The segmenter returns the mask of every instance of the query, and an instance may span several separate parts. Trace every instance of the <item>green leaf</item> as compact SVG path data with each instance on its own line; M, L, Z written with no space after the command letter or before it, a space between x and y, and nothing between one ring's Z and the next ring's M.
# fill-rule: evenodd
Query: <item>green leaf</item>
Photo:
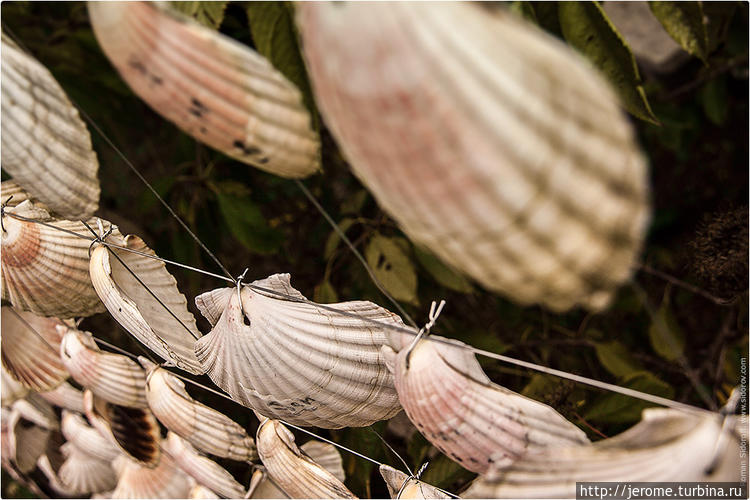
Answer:
M437 282L446 287L461 293L470 293L474 291L474 288L466 277L442 263L438 258L428 251L418 246L415 246L415 255L420 264L424 267Z
M560 380L548 375L540 374L534 374L527 385L522 389L521 394L525 396L539 401L543 401L548 399L550 395L556 391L560 384Z
M259 207L248 196L240 196L220 192L216 195L221 213L230 230L236 239L250 251L260 254L273 254L279 250L283 237L281 233L269 227Z
M584 419L605 423L631 423L640 420L642 411L654 404L620 394L610 393L595 400L584 415ZM674 395L674 390L670 385L646 370L634 373L623 379L620 385L643 392L671 399Z
M623 38L610 21L601 7L597 2L579 2L562 2L558 4L560 25L565 39L585 56L600 70L613 86L619 95L626 110L635 116L645 121L658 124L658 120L654 115L647 100L633 54Z
M365 254L368 265L372 268L375 275L382 285L395 299L418 305L417 292L417 276L412 261L402 248L403 242L399 242L397 238L391 238L376 234L370 241L366 249Z
M652 12L672 38L687 52L706 62L708 41L705 19L701 2L671 1L652 1L648 3Z
M338 302L338 296L335 290L329 281L325 280L315 287L314 292L314 301L316 302L325 304Z
M360 189L348 198L343 202L341 204L341 214L359 214L366 201L368 196L368 192L364 189Z
M705 115L710 121L716 125L722 125L726 120L729 113L727 84L725 77L718 77L708 81L703 87L701 91L701 102Z
M530 22L537 24L538 22L534 8L531 2L527 1L518 0L511 3L510 10Z
M627 347L618 341L596 343L595 348L597 356L600 362L608 372L618 377L624 377L638 371L642 371L643 367L632 357Z
M214 29L218 29L221 25L224 18L224 14L228 1L172 1L171 4L175 9L195 19L200 23Z
M656 312L649 329L649 338L654 351L666 360L673 361L683 356L685 345L685 336L671 310L669 297L670 289L669 286L665 293L661 306Z
M327 260L331 256L338 246L341 240L339 233L337 231L333 230L330 234L326 242L324 252L324 256ZM355 220L351 218L343 218L338 224L338 225L342 232L346 233L347 230L354 224Z

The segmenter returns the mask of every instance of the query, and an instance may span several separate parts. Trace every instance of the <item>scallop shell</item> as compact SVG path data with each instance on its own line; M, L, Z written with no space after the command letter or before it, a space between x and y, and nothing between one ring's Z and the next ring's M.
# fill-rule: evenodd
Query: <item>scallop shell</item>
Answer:
M163 8L147 3L120 2L103 4L92 2L89 6L89 13L96 36L103 50L135 93L156 111L188 134L235 159L283 177L297 178L307 176L319 169L319 138L311 126L311 117L304 104L301 92L266 60L248 47Z
M265 419L258 428L256 439L259 455L269 475L277 486L292 498L357 498L336 477L302 453L295 443L293 434L278 420Z
M126 356L118 354L100 351L90 333L63 326L59 330L64 333L61 344L60 351L63 363L73 378L85 388L89 389L97 396L109 402L117 405L138 408L148 408L145 391L146 375L142 367L137 363Z
M29 312L17 311L11 307L2 307L2 362L10 374L28 388L38 391L49 391L60 385L68 377L68 373L63 365L59 354L60 336L55 327L59 325L64 326L62 322L56 318L44 318Z
M343 463L341 455L334 445L317 440L309 440L298 448L316 463L328 471L341 482L344 482L346 477L343 467Z
M38 426L51 430L59 430L60 426L58 417L51 405L36 394L27 394L26 398L15 401L11 407L13 410L18 412L20 416Z
M45 452L50 433L50 429L35 424L24 417L16 408L3 414L5 430L3 437L7 440L3 447L3 455L7 454L7 458L23 475L33 470L39 457Z
M63 434L67 440L80 450L98 459L109 463L121 454L118 448L113 444L98 431L86 422L81 415L64 410L62 413L61 428Z
M43 473L47 480L51 489L58 495L66 497L75 497L77 493L63 484L58 475L51 464L50 460L46 454L39 457L36 465L41 472Z
M131 459L151 468L155 467L160 461L161 456L160 441L160 428L152 413L148 409L133 408L115 405L97 397L89 390L85 390L84 395L84 405L88 419L96 430L124 452Z
M176 280L167 270L163 262L127 251L98 245L93 251L90 263L91 280L100 298L114 318L132 335L164 359L193 374L203 373L194 353L195 339L201 338L193 316L188 310L186 298L178 290ZM128 235L120 245L144 254L156 255L138 236ZM111 252L117 257L111 259ZM161 304L154 296L160 298Z
M387 465L381 465L379 469L381 475L386 483L391 498L437 499L451 498L433 486L411 477L406 474Z
M170 432L164 444L166 450L170 456L181 469L195 479L197 483L220 495L224 498L243 498L246 492L241 484L236 481L232 475L217 463L200 454L187 442L174 433Z
M84 413L83 397L83 393L68 383L64 382L52 391L39 393L40 396L52 405L78 413Z
M576 493L576 482L587 481L647 482L718 481L740 481L742 470L747 470L747 464L741 464L740 444L742 434L747 432L747 426L740 423L740 418L731 417L722 439L722 419L720 415L699 415L671 409L646 409L641 422L618 436L600 441L588 446L564 448L551 454L538 452L523 458L506 470L480 477L465 493L466 498L573 498ZM726 439L720 448L717 442ZM718 461L714 461L718 449Z
M411 239L430 248L436 255L491 290L501 292L522 304L541 303L558 312L580 304L597 311L607 305L617 285L629 277L649 219L647 171L629 124L608 84L576 52L506 11L491 12L469 2L337 3L300 3L297 20L313 87L321 113L355 172Z
M149 369L146 385L146 396L151 410L163 425L195 446L201 451L222 457L240 461L250 461L258 458L253 440L240 425L221 413L196 401L187 393L184 383L167 371L141 358L141 363Z
M188 498L193 499L217 499L221 498L217 494L205 487L199 484L195 484L190 491Z
M93 150L89 133L78 112L51 73L36 60L23 52L3 35L2 42L2 168L30 193L62 217L74 219L88 218L97 210L100 191L97 175L98 165L96 154Z
M404 335L397 338L394 334L393 345L400 351L397 356L389 346L382 347L384 354L394 373L399 397L407 415L421 433L444 454L472 472L485 473L492 468L510 465L530 451L589 443L585 433L550 407L492 383L484 373L472 352L462 348L463 344L456 341L449 345L423 339L419 341L411 352L408 369L405 362L411 337Z
M404 326L399 317L370 302L360 301L326 305L364 319L354 319L319 308L314 304L281 299L271 291L306 300L290 283L289 274L277 274L251 284L270 292L257 292L247 287L242 288L242 312L236 292L219 291L209 292L214 295L223 294L227 301L220 318L211 332L196 343L196 355L211 379L237 401L266 415L299 425L333 428L367 426L376 421L393 417L400 409L392 377L382 361L378 348L386 341L386 331L365 321L374 320L398 326ZM200 296L195 300L200 308L208 302ZM208 319L215 317L215 311L210 310L205 314Z
M284 499L291 498L278 487L264 470L256 469L252 475L247 495L248 498L257 499Z
M27 200L31 200L34 205L45 210L49 211L48 207L37 200L33 199L31 195L24 190L20 185L12 180L8 180L0 182L0 201L7 207L14 207Z
M89 454L69 442L63 445L62 449L66 459L65 463L61 466L58 474L63 487L77 494L84 494L111 490L117 484L117 478L114 470L110 462L104 461Z
M25 387L11 376L7 371L3 365L0 365L1 373L1 379L2 386L0 390L1 398L1 407L8 407L13 404L13 402L25 396L29 391L29 389Z
M39 315L66 318L91 315L105 310L93 287L87 271L89 260L88 250L93 236L83 223L52 218L47 212L27 200L15 207L5 209L6 215L2 218L5 231L0 231L2 244L2 297L18 309L31 311ZM48 223L55 227L80 234L86 238L80 238L56 229L33 222L16 219L7 214L14 214ZM110 229L110 224L102 220L105 230ZM93 219L87 223L97 225Z
M154 468L147 468L123 456L116 459L115 464L119 477L116 488L112 493L112 498L138 499L143 498L186 498L193 486L188 478L167 454L163 454L158 466Z

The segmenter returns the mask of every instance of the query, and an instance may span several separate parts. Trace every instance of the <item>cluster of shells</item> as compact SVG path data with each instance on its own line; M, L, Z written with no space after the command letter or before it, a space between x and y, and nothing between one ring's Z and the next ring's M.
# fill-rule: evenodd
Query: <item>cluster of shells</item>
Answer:
M403 411L419 432L445 455L479 476L461 495L484 497L575 496L575 481L734 480L739 479L739 421L728 415L647 409L640 424L618 436L591 444L583 431L552 408L492 383L465 344L437 337L420 338L396 314L365 300L318 306L292 287L288 273L205 292L193 300L212 328L203 336L173 276L142 239L94 216L99 202L98 164L85 123L49 71L3 35L2 44L2 166L13 179L2 183L2 466L16 478L34 486L44 477L41 494L122 498L352 498L337 449L314 439L298 445L287 424L332 429L367 426ZM607 85L568 49L504 12L490 12L470 4L354 4L299 4L297 22L317 101L325 119L356 173L412 239L424 244L451 265L522 304L539 302L557 310L579 304L600 310L629 273L648 218L646 173L629 127ZM133 91L166 118L201 141L241 161L285 177L300 178L319 170L319 140L299 90L253 50L158 5L145 3L92 2L89 16L101 47ZM193 398L178 371L204 376L259 419L255 437L233 419ZM94 334L79 329L77 320L105 310L155 357L135 357L101 349ZM384 464L380 471L392 497L438 498L447 493ZM254 464L250 481L243 484L216 460Z

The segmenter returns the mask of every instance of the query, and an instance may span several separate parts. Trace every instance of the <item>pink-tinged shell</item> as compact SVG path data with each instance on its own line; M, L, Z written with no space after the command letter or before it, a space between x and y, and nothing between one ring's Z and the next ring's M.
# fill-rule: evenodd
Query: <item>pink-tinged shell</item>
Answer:
M265 419L258 428L256 439L259 455L270 477L276 485L292 498L357 498L336 477L300 451L294 441L294 436L280 421Z
M138 499L163 498L187 498L193 485L191 480L174 462L167 454L163 454L158 466L154 468L147 468L123 456L117 458L114 465L118 473L118 485L112 493L112 498Z
M408 370L405 363L410 337L403 334L392 344L400 351L397 355L389 346L382 347L389 365L393 370L400 400L407 415L421 433L445 455L473 472L485 473L494 467L508 466L532 450L542 450L552 454L552 448L589 443L585 433L564 418L552 408L492 383L483 372L473 353L460 347L464 344L449 345L421 339L411 352Z
M57 430L60 428L59 419L53 407L36 393L30 393L23 399L15 401L11 407L13 410L18 412L21 417L41 427L52 430Z
M59 495L65 497L74 497L77 493L63 484L59 477L57 472L53 467L48 456L46 454L39 457L36 464L38 468L44 475L47 479L50 488Z
M112 404L95 396L90 390L85 390L84 395L84 404L86 417L96 430L127 455L129 460L136 461L145 467L152 468L158 465L162 456L160 445L161 438L159 425L152 413L147 409L125 407Z
M193 315L188 311L186 298L179 290L175 279L167 270L164 262L127 251L100 245L93 250L89 268L91 279L97 294L115 320L138 340L164 359L193 374L203 374L202 369L194 353L195 340L200 337ZM124 240L116 238L108 240L141 253L155 256L154 252L137 236L129 235ZM161 299L161 304L152 294Z
M141 363L149 370L146 383L146 396L150 409L159 421L168 429L183 438L203 452L229 459L241 461L250 461L258 458L253 440L241 426L223 414L196 401L187 393L184 383L167 371L141 358Z
M104 311L104 307L94 289L88 274L89 259L88 251L92 235L83 223L53 218L44 210L35 206L28 200L14 207L7 208L3 221L5 231L0 232L2 243L2 297L18 309L31 311L39 315L63 318L87 316ZM9 215L10 213L45 222L59 228L74 232L86 237L82 238L34 222L18 220ZM111 226L108 222L102 221L106 231ZM88 221L89 225L96 227L94 219Z
M29 389L25 387L8 373L4 366L0 365L2 387L0 391L2 399L1 407L8 407L13 404L13 402L25 396L29 391Z
M321 113L355 172L411 239L430 248L436 255L491 290L498 291L522 304L541 303L557 311L580 304L597 311L607 305L616 287L629 277L649 219L647 172L631 128L606 82L575 51L506 11L491 12L469 2L328 3L314 2L299 4L297 20L312 84Z
M536 452L518 461L505 471L494 471L486 476L480 476L463 495L468 498L572 498L576 496L576 482L612 481L617 482L669 482L740 481L747 468L747 457L743 458L741 452L742 435L747 435L747 425L742 423L740 417L728 416L727 428L722 429L723 419L719 414L699 415L672 409L646 409L642 421L620 435L585 446L563 448L550 453ZM717 441L726 440L719 446Z
M26 311L18 311L11 307L2 307L2 363L13 377L27 387L36 391L49 391L60 385L69 376L60 358L59 351L61 336L56 329L57 326L64 326L63 322L56 318L45 318Z
M106 462L110 462L121 454L118 448L108 439L93 427L86 423L81 415L64 410L62 413L61 426L62 433L65 437L67 441L72 443L78 449L94 457Z
M188 498L193 499L217 499L222 498L215 493L204 486L197 484L191 488Z
M266 60L251 49L215 31L202 26L167 9L150 3L132 2L90 2L89 12L95 34L104 52L134 92L160 114L198 140L240 161L281 176L295 178L308 176L319 169L319 137L312 127L311 117L304 104L301 92Z
M52 405L78 413L84 413L83 397L83 393L67 382L64 382L52 391L39 393L40 396Z
M381 475L386 483L391 498L398 498L405 499L409 498L420 499L444 499L450 497L433 486L413 478L402 472L387 465L381 465L379 471Z
M2 149L2 167L21 186L61 217L73 219L87 219L97 210L100 191L97 175L98 165L96 154L93 150L89 133L78 112L51 73L37 61L25 53L3 35L2 40Z
M97 396L109 402L117 405L138 408L148 408L145 391L146 379L146 373L140 365L131 359L123 355L101 351L97 346L91 333L63 326L59 330L64 334L60 346L60 354L63 362L73 379L85 388L89 389Z
M79 495L110 490L116 485L117 478L110 461L104 461L78 448L72 442L66 442L62 448L66 460L60 468L58 474L63 487Z
M225 300L222 312L211 332L196 343L197 357L211 379L235 400L268 416L281 419L293 424L331 428L366 426L395 415L400 409L392 378L382 359L379 348L387 339L387 330L373 325L368 319L400 327L404 325L396 315L370 302L356 301L326 305L364 319L359 319L333 313L305 300L303 295L291 286L289 274L277 274L251 284L268 291L256 291L244 286L242 290L242 309L236 290L225 289L208 292L210 299L204 299L205 294L198 297L196 303L208 319L216 318L219 297ZM290 296L297 300L286 300L276 294Z
M163 443L165 449L180 468L196 480L198 484L202 485L225 498L243 498L246 492L242 485L236 481L230 473L214 461L200 454L187 442L171 431Z

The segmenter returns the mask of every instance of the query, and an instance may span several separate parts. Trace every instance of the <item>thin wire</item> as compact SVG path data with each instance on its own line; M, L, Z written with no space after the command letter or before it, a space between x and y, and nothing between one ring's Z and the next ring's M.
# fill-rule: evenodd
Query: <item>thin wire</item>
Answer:
M376 430L371 427L373 426L368 426L367 428L376 435L389 450L399 459L406 468L410 476L414 475L412 470L404 459L393 448Z
M24 318L12 307L8 308L3 308L3 309L11 311L23 324L49 347L53 352L59 356L59 350L45 338Z

